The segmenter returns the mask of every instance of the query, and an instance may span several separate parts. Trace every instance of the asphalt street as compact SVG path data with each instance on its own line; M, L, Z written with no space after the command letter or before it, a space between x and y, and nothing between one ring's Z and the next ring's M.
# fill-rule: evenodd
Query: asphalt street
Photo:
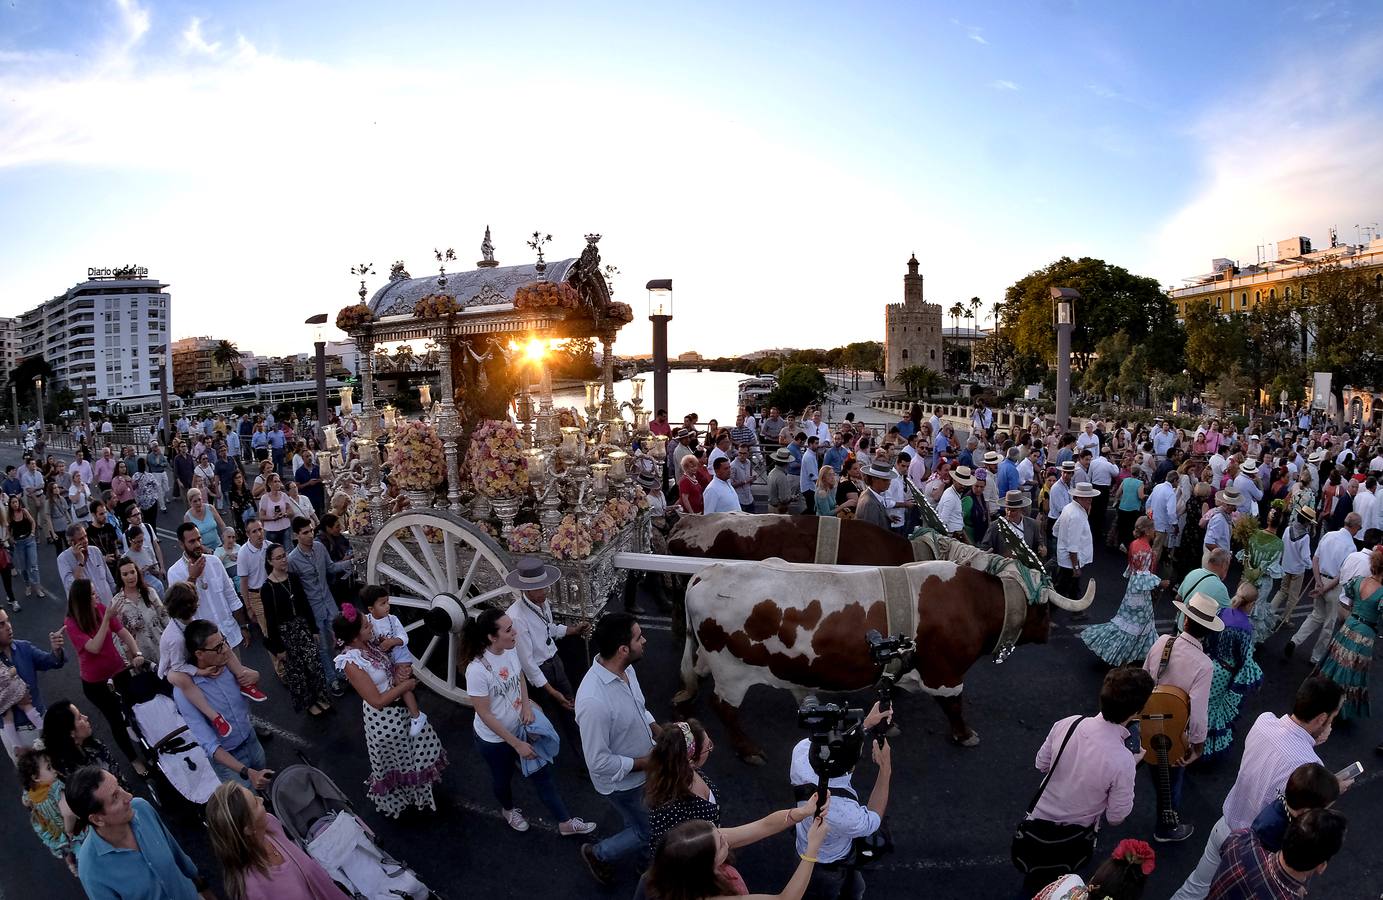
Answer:
M1086 621L1059 612L1047 645L1021 647L1001 666L984 658L971 669L966 681L966 719L981 734L981 745L967 750L948 743L944 716L929 697L901 695L895 707L903 733L894 747L895 773L888 817L897 851L868 873L870 897L1013 897L1019 882L1007 855L1012 828L1039 780L1031 761L1053 721L1074 713L1095 714L1103 666L1078 640L1078 628L1111 617L1123 592L1122 559L1102 550L1094 567L1100 591ZM263 673L270 700L253 710L276 734L266 745L270 766L280 768L306 758L324 770L354 799L384 848L412 864L425 882L449 898L630 897L638 876L626 866L613 889L595 886L580 862L576 838L562 838L530 789L517 783L517 798L535 826L525 835L507 829L491 799L487 771L472 747L471 710L424 692L419 699L447 748L450 764L439 790L437 813L408 813L396 822L377 814L364 798L363 782L368 773L359 702L351 694L337 702L338 713L320 720L294 713L258 642L244 656ZM758 688L746 700L743 718L768 755L768 765L755 769L736 760L708 703L709 685L703 685L698 712L720 747L709 762L727 824L743 823L790 804L787 774L791 747L805 735L796 728L794 701L786 692ZM1383 866L1371 849L1383 820L1379 773L1383 760L1372 753L1383 732L1376 721L1339 725L1321 755L1333 770L1360 759L1366 772L1337 806L1352 823L1344 849L1310 888L1313 897L1377 898L1383 890ZM16 786L0 800L0 837L6 849L0 871L0 900L7 897L81 898L81 889L31 832ZM1237 770L1241 739L1227 760L1192 770L1181 811L1198 833L1182 845L1156 845L1158 861L1147 898L1167 898L1193 867ZM1238 736L1261 711L1285 712L1309 666L1302 656L1284 663L1280 650L1287 637L1279 632L1259 653L1266 676L1262 690L1247 699ZM669 719L678 676L667 619L650 612L644 619L650 640L639 673L653 714ZM752 891L780 891L796 864L790 835L785 833L740 851L737 863ZM62 624L63 611L52 547L43 546L39 558L50 600L30 603L14 616L16 636L41 643ZM558 786L573 814L599 822L601 835L616 827L617 819L565 756L558 761ZM1153 822L1152 779L1141 773L1134 812L1124 824L1103 831L1099 845L1107 852L1122 837L1150 838ZM41 676L47 703L67 697L86 709L71 648L66 668ZM196 820L172 819L169 826L208 873L216 869L204 832ZM575 679L585 668L581 643L562 648ZM873 764L863 763L855 784L866 795L875 779ZM181 520L180 505L159 519L161 531ZM89 709L100 737L110 742L105 723ZM1158 610L1162 631L1170 630L1170 609ZM172 541L165 535L165 554L173 554ZM19 455L6 447L0 461Z

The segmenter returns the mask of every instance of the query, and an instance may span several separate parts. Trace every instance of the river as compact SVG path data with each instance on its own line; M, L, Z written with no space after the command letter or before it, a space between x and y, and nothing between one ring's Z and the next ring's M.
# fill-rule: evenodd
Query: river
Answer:
M738 383L749 376L740 373L705 370L699 372L693 369L678 369L669 371L668 380L669 420L677 424L687 412L696 412L702 424L714 417L722 425L733 425L737 409ZM571 388L554 392L554 405L559 406L575 406L584 413L584 388ZM653 373L643 373L637 376L644 381L643 406L650 411L650 419L654 412ZM615 394L618 401L628 401L632 396L631 380L625 379L615 383Z

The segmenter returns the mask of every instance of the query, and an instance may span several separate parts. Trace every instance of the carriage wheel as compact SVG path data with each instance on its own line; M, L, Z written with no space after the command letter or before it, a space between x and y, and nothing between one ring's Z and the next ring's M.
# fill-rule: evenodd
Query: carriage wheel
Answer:
M368 582L388 588L392 611L401 620L408 635L408 646L416 660L413 672L420 682L451 701L469 705L462 674L457 671L460 633L466 621L489 605L507 605L511 592L503 583L510 570L509 553L475 525L450 513L438 511L403 512L388 519L371 542L367 563Z

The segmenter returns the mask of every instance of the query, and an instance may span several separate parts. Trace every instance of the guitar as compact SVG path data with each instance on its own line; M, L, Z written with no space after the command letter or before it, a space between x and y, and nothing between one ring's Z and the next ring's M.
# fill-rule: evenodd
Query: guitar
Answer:
M1157 684L1139 715L1141 744L1155 769L1157 789L1158 813L1162 825L1174 827L1179 822L1171 801L1170 770L1172 763L1186 757L1188 748L1184 739L1190 712L1190 698L1186 691L1173 685ZM1168 641L1164 649L1158 673L1159 680L1166 670L1175 639Z

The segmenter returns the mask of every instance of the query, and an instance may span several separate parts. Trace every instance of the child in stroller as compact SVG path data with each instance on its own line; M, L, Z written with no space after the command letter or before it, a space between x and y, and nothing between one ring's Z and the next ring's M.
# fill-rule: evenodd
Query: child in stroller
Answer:
M219 783L206 752L195 742L171 694L172 688L149 670L133 675L120 697L131 733L147 758L153 763L150 782L155 799L164 807L180 802L175 797L199 807L207 802Z

